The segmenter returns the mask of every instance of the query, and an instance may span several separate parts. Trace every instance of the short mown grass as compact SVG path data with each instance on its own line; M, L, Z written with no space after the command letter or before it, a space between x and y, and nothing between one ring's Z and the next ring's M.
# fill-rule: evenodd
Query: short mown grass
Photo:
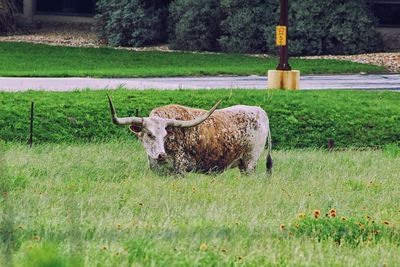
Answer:
M400 262L399 241L400 203L398 199L400 158L391 152L379 150L328 152L317 150L274 151L275 166L272 177L266 178L264 155L255 174L244 176L236 169L212 176L190 173L184 177L158 176L149 170L143 148L137 141L81 144L49 144L37 145L30 149L21 144L1 143L1 194L0 198L1 266L11 262L16 266L382 266L395 266ZM368 231L379 230L381 234L380 239L359 238L360 228L357 222L362 222ZM352 229L356 240L351 239L351 234L337 236L337 230ZM335 209L336 218L326 218L324 213ZM372 218L377 228L368 228L366 218ZM311 216L315 210L321 210L321 217L317 219ZM306 214L302 219L296 219L300 214ZM345 217L348 221L342 222L340 217Z
M265 75L267 70L275 69L278 63L278 59L274 57L265 58L236 54L197 53L185 52L157 52L153 51L143 52L120 50L109 48L79 48L22 43L16 43L0 42L0 76L49 77L148 77L183 76L224 75ZM299 70L304 74L361 73L379 73L386 72L384 67L345 61L314 59L310 60L304 59L291 59L290 63L294 69Z
M71 143L93 141L132 140L133 136L126 127L117 127L111 123L107 97L107 92L112 96L119 116L134 116L137 109L140 116L147 116L153 108L170 104L179 104L195 108L209 109L220 99L224 99L221 108L239 104L260 106L269 114L274 149L309 148L325 148L328 138L333 138L337 147L381 147L400 144L400 94L396 92L342 91L303 91L293 92L283 91L239 90L179 90L171 91L153 90L139 91L122 89L115 91L80 91L60 93L48 92L0 93L0 140L26 142L29 134L29 120L30 102L35 101L34 143Z

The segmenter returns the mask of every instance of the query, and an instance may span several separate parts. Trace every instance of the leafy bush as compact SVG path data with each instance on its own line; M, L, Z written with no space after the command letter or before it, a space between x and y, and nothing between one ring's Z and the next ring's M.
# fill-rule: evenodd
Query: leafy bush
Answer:
M218 1L208 0L176 0L170 4L169 10L170 14L169 18L170 36L170 44L172 48L184 50L202 50L214 51L219 50L217 39L220 34L219 26L221 18L221 11Z
M190 0L177 0L170 5L170 40L173 48L189 50L222 50L228 52L265 52L278 51L275 47L275 27L279 21L279 6L277 1L265 1L259 0L250 2L243 0L223 0L219 2L207 0L198 1ZM349 1L335 0L324 0L317 5L312 0L302 1L296 0L291 2L289 14L289 52L293 55L348 54L377 51L380 46L380 39L378 34L374 29L374 19L365 0L353 0Z
M380 41L378 34L374 29L374 19L365 0L352 0L348 1L336 0L324 0L317 3L311 0L303 1L296 0L291 2L289 14L289 53L293 55L345 54L350 54L377 51L379 47ZM265 37L269 47L275 46L275 29L274 25L269 25L265 27Z
M115 46L139 46L155 44L169 39L170 45L173 49L208 51L245 52L269 52L277 51L275 44L275 28L279 20L279 1L267 0L258 0L250 2L245 0L179 0L171 1L117 0L99 0L97 4L98 8L95 27L100 38ZM348 54L377 51L380 46L380 37L374 29L374 19L366 0L323 0L317 3L311 0L302 1L295 0L291 2L289 14L289 52L293 55Z
M112 92L114 103L120 116L133 116L139 108L139 115L147 116L152 109L159 106L176 103L192 107L208 109L219 99L230 97L222 102L222 108L238 104L261 106L268 114L270 119L274 149L307 148L325 147L327 138L334 138L337 147L378 147L390 144L400 145L400 117L399 94L394 92L327 91L306 91L292 92L278 91L244 90L152 91L116 90ZM30 100L35 102L34 143L47 142L85 142L98 140L133 139L127 127L117 127L111 123L106 94L104 91L77 91L62 93L40 92L10 93L0 93L0 140L9 141L26 142L28 137Z
M16 1L10 0L6 0L4 1L0 1L0 34L14 32L16 29L16 21L14 16L17 11L18 11L18 7L15 2Z
M258 0L250 2L245 0L221 0L221 7L225 17L221 23L221 36L218 40L223 51L230 52L239 52L243 53L258 52L267 52L268 48L263 34L265 26L266 25L276 24L273 22L277 20L276 11L280 1L264 0Z
M97 3L97 14L95 17L95 28L98 34L98 38L105 41L113 46L141 46L155 44L160 42L166 40L166 28L165 24L167 13L166 7L161 6L154 3L149 3L145 4L146 1L140 0L99 0Z

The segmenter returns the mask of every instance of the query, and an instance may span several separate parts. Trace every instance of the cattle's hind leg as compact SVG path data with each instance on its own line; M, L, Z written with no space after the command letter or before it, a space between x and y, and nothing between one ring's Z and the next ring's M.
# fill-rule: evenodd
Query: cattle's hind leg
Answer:
M240 171L243 173L249 174L250 173L254 173L258 160L260 157L264 149L265 144L265 140L263 138L261 143L255 143L252 150L244 155L243 156L239 166Z
M255 172L256 164L257 164L257 160L252 159L248 159L246 160L241 160L240 165L239 163L239 168L241 172L242 173L247 175Z

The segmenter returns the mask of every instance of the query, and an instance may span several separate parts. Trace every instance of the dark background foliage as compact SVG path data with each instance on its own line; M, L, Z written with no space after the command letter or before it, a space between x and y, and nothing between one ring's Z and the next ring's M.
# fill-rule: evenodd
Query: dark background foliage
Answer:
M221 10L218 1L212 0L175 0L170 4L169 13L170 44L173 49L190 50L200 50L215 51L219 50L219 45L217 39L220 35Z
M318 1L318 4L311 0L293 1L290 10L290 25L289 42L290 40L289 52L294 55L315 54L350 54L377 51L379 45L379 37L374 28L374 18L370 12L365 0L324 0ZM275 40L271 40L270 35L267 35L268 42L271 46Z
M216 51L250 53L275 53L275 28L279 21L279 1L267 0L176 0L172 1L114 0L99 0L96 27L99 33L99 37L106 40L112 45L138 46L162 43L168 40L171 48L175 49L199 51ZM380 38L374 28L375 20L369 8L367 0L323 0L316 2L312 0L294 0L290 2L289 35L289 51L291 55L350 54L378 51L380 46Z
M239 52L243 53L260 52L267 52L275 47L273 46L268 47L264 35L265 27L268 25L274 25L278 22L277 11L279 7L279 1L269 0L255 0L250 3L246 0L221 0L221 7L223 11L223 19L220 25L221 29L221 35L218 40L220 44L221 48L224 52Z
M21 2L20 1L10 0L0 0L0 35L3 34L8 34L13 32L16 31L16 20L14 16L19 10Z
M94 27L98 34L98 38L113 46L133 46L133 47L157 44L161 42L165 42L167 38L167 30L166 26L167 14L167 7L168 1L155 1L133 0L97 0L97 14L95 17L95 25Z

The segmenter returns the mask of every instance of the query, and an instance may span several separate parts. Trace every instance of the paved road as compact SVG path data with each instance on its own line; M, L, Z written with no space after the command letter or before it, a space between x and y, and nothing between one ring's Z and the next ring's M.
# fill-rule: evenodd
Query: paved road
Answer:
M113 79L81 78L16 78L0 77L0 91L17 91L36 90L59 91L66 91L89 88L92 89L114 89L122 86L131 89L200 89L234 88L253 89L266 89L267 77L255 76L238 77L190 77L156 78L117 78ZM302 76L300 84L302 90L331 89L350 89L373 90L385 90L400 91L400 74L386 74L384 75L324 75Z

